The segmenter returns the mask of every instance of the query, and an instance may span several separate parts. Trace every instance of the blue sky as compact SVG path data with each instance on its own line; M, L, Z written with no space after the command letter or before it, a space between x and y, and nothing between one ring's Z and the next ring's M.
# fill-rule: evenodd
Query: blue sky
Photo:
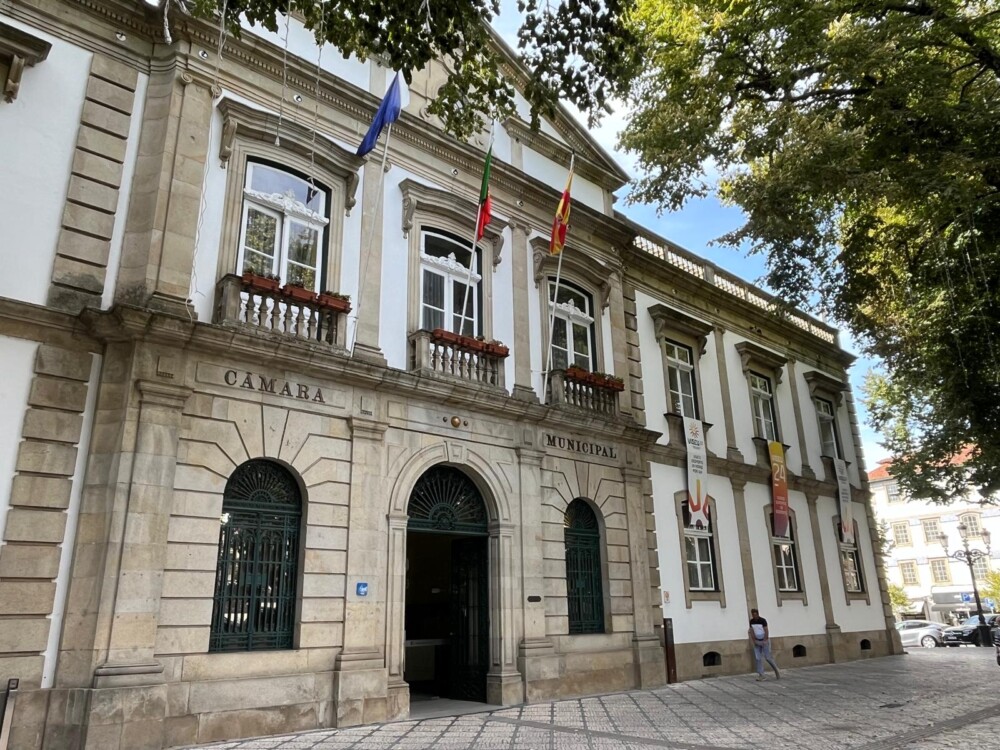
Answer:
M743 224L743 214L738 208L722 205L714 196L688 202L680 211L658 215L655 206L644 204L629 204L625 199L629 191L628 186L618 193L617 209L641 225L745 279L764 287L761 281L766 269L764 257L750 254L742 250L713 244L713 240ZM887 457L887 453L879 444L878 435L866 425L867 414L861 399L861 387L866 373L877 365L873 360L859 357L850 372L857 407L866 467L870 471L879 459ZM591 135L634 177L638 175L634 158L617 149L618 134L627 122L628 112L621 106L591 131ZM492 24L512 48L517 47L516 32L520 19L512 2L504 0L502 15ZM847 332L841 331L840 342L843 347L857 356L858 351ZM577 115L577 119L586 126L585 119Z

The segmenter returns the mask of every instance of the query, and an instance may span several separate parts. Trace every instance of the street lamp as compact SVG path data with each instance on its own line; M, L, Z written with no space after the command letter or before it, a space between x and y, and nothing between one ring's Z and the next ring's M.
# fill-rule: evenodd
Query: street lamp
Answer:
M959 523L958 530L962 541L963 549L949 554L947 536L942 532L939 537L945 556L966 563L969 569L979 621L977 645L982 646L990 645L990 629L986 624L975 574L974 565L976 560L990 557L990 531L983 529L980 534L986 548L985 552L978 549L970 549L969 542L969 528L965 523Z

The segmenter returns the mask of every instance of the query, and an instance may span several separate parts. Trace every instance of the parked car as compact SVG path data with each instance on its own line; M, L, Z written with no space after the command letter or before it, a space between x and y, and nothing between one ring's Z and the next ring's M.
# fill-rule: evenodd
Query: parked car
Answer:
M1000 666L1000 620L998 620L991 630L991 639L995 647L995 653L998 666Z
M943 640L946 646L955 647L963 644L980 645L978 627L980 623L978 615L973 615L958 625L944 629ZM997 625L1000 615L985 615L986 625L990 627Z
M921 646L927 648L931 648L943 645L943 633L945 628L944 624L921 620L908 620L896 623L896 628L900 635L902 646Z

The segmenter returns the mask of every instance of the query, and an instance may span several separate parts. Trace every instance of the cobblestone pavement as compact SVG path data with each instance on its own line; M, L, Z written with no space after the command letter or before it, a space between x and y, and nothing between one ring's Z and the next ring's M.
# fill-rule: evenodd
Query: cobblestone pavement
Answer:
M417 750L430 747L439 750L658 750L666 747L681 750L737 749L754 750L804 749L811 750L934 750L959 747L980 750L1000 749L1000 673L991 648L913 649L908 655L830 665L783 670L781 679L757 682L749 675L692 681L656 689L549 702L456 717L400 722L338 730L327 730L207 745L212 750Z

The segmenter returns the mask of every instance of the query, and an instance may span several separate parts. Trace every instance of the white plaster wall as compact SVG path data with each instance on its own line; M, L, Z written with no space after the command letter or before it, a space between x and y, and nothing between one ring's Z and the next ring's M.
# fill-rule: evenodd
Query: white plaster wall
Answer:
M529 234L527 248L528 257L526 266L529 318L529 331L531 382L536 394L541 402L544 398L543 388L544 370L547 364L546 359L546 354L543 350L543 337L547 339L549 322L547 310L543 312L541 297L535 282L532 255L531 242L534 237L543 237L541 233L535 232Z
M515 91L515 107L520 118L524 121L530 123L531 119L530 105L526 99L519 91ZM539 129L547 135L554 138L563 144L564 142L562 138L551 124L546 118L542 117L540 120Z
M51 43L52 47L46 60L24 70L19 96L13 103L0 103L0 131L5 135L0 142L0 225L3 231L0 250L4 271L0 276L0 296L37 304L46 303L68 185L92 54L3 15L4 22Z
M731 485L725 477L714 475L709 477L708 493L715 500L716 528L720 558L717 562L725 589L726 607L715 601L707 602L693 601L690 609L686 605L683 573L684 553L680 546L679 523L673 494L686 488L685 469L652 462L651 467L659 565L662 591L669 594L669 601L662 604L664 616L673 619L675 643L692 643L713 640L731 640L743 637L747 627L747 614L737 521Z
M127 214L136 164L148 82L148 74L138 73L133 108L125 154L114 226L110 243L105 286L101 303L102 310L112 306L122 254Z
M821 497L818 501L817 513L823 540L827 572L835 621L844 633L884 628L884 618L874 559L871 530L862 506L858 503L853 503L853 513L858 532L856 540L862 561L863 584L871 602L870 606L863 600L853 600L848 605L839 559L839 544L834 529L834 518L839 515L836 498Z
M565 188L569 172L569 164L558 164L527 147L523 147L523 171L552 188L553 194L552 212L554 216L558 203L558 197ZM571 192L573 202L585 205L602 213L605 211L603 190L595 184L585 179L577 172L574 177ZM567 236L567 244L572 248L573 240L573 223L571 219L569 232Z
M743 374L741 361L734 345L741 339L726 331L723 335L723 349L725 353L731 398L736 443L746 463L756 464L756 449L753 439L754 434L747 379Z
M781 371L781 382L777 383L772 378L772 387L775 392L775 404L777 409L779 421L779 437L782 442L791 447L785 450L785 460L788 470L796 474L801 474L803 462L803 447L799 443L795 411L789 375L789 369L786 365ZM803 412L803 418L808 413ZM811 408L809 413L814 413Z
M363 63L353 56L345 59L342 53L327 44L323 50L321 65L323 70L341 78L364 90L369 90L369 63ZM318 50L313 33L305 28L299 20L288 17L288 58L298 57L314 68L318 58ZM278 32L272 32L260 26L253 26L243 20L242 26L248 33L270 42L284 51L285 45L286 16L278 15ZM215 50L207 50L214 60ZM384 94L384 89L375 93L380 97Z
M0 336L0 360L3 364L4 375L0 389L0 414L5 415L0 421L0 546L3 538L18 450L26 405L34 370L34 357L38 346L37 342Z
M504 360L505 374L505 384L508 391L513 390L514 380L514 311L512 255L512 231L509 226L503 231L503 245L500 264L494 270L490 263L484 263L485 271L493 273L492 288L493 296L492 300L485 300L485 304L491 305L493 321L492 337L508 346L511 354Z
M383 213L383 231L380 321L379 326L380 346L390 368L407 369L407 310L412 301L408 299L409 249L410 240L402 235L402 192L398 185L407 178L437 189L443 188L394 165L385 178ZM470 234L474 227L475 217L470 217ZM360 305L370 304L361 297ZM418 230L416 226L410 231Z

